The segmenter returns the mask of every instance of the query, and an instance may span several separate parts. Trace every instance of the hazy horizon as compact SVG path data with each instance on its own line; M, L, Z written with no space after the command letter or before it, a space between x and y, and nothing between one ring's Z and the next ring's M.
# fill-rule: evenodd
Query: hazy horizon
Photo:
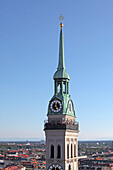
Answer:
M38 141L45 140L45 138L20 138L16 137L18 138L0 138L0 142L22 142L20 141L25 142L26 142L29 141L27 142L34 141ZM97 138L93 139L82 139L78 138L78 141L113 141L113 138L110 139L109 137L109 139L105 138L99 138L95 139Z

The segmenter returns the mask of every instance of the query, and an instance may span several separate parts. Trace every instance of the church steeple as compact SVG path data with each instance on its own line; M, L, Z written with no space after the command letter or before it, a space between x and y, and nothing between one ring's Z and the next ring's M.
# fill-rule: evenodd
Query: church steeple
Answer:
M70 78L67 72L66 71L65 65L64 54L64 45L63 32L62 27L63 29L63 23L62 22L63 18L61 17L63 17L61 14L60 19L61 21L60 26L61 30L60 31L60 35L59 50L59 61L57 71L55 73L53 78L56 79L60 78L64 78L69 80Z
M64 50L63 29L63 25L62 23L63 17L61 14L60 19L61 20L60 27L60 34L59 53L59 57L58 66L57 70L54 75L54 94L52 98L51 98L49 102L47 114L48 120L45 121L44 125L44 129L46 136L46 170L78 170L78 133L79 131L77 122L75 122L76 117L75 114L74 106L73 102L69 93L69 81L70 77L66 71L64 57Z
M63 21L63 17L61 14L60 19L61 20L60 27L60 36L59 40L60 38L59 45L59 59L57 71L55 73L53 79L54 77L54 95L51 100L48 109L48 115L53 114L61 114L70 115L75 117L75 115L74 106L69 93L69 82L70 78L68 73L66 71L64 57L64 48L63 31L63 26L62 19ZM62 106L60 108L56 107L56 110L52 108L53 104L56 100L60 101L61 105L58 106ZM69 111L69 105L71 109ZM52 104L51 102L53 101L54 101ZM54 105L57 106L57 104Z

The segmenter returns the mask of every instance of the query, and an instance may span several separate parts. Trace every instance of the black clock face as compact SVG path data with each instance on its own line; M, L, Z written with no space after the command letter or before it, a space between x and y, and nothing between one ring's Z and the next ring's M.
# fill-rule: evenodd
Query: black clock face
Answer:
M59 100L55 100L51 102L50 107L53 112L59 112L61 110L62 106L61 102Z
M53 164L49 166L48 170L63 170L63 168L58 164Z

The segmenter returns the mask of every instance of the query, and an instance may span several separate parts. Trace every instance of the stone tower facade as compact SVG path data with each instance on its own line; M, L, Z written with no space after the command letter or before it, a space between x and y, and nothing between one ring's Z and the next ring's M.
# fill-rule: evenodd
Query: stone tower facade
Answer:
M64 49L63 32L62 30L63 26L62 21L61 19L60 28L61 28L60 33L59 55L59 62L57 70L54 75L53 80L54 78L54 95L49 102L48 110L47 117L48 115L48 120L44 122L44 129L46 137L46 169L49 170L78 170L78 134L79 130L78 123L74 120L76 119L74 107L72 100L69 93L69 82L70 78L67 72L66 71L64 60Z

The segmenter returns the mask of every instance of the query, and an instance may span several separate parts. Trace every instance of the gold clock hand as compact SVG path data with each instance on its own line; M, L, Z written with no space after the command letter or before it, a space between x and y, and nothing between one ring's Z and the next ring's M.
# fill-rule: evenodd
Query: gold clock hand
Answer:
M58 102L55 102L55 106L56 110L58 110L57 103Z

